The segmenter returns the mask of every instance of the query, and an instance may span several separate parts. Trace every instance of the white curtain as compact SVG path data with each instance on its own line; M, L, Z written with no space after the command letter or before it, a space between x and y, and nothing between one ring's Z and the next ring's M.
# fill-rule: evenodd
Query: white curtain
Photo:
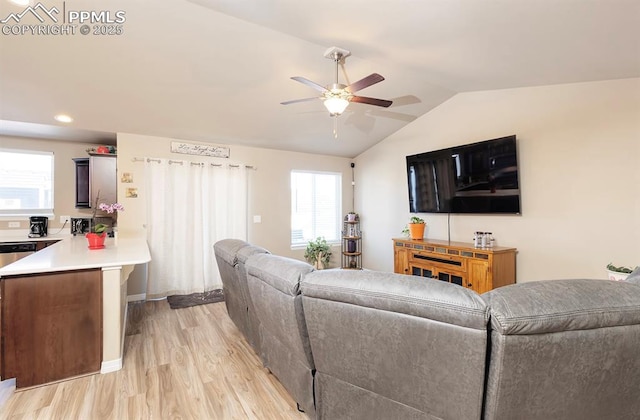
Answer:
M213 244L220 239L233 238L246 240L248 171L244 165L228 165L214 166L208 163L193 164L193 162L146 158L145 163L147 221L147 239L151 253L147 286L147 298L152 299L177 294L188 294L223 288L213 251Z

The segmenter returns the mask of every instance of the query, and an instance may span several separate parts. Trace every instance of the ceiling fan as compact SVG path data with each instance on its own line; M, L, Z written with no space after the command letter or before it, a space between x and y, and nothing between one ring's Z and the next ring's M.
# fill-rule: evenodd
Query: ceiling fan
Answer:
M311 87L321 92L320 96L281 102L282 105L287 105L295 103L311 101L320 99L329 112L330 116L336 117L342 114L350 102L355 102L383 107L389 107L393 101L354 95L356 92L375 84L385 80L380 74L373 73L366 77L349 85L340 84L338 78L338 73L339 63L347 57L351 55L350 51L335 47L331 47L324 54L325 57L334 61L336 70L335 83L330 84L325 87L306 78L297 76L290 78Z

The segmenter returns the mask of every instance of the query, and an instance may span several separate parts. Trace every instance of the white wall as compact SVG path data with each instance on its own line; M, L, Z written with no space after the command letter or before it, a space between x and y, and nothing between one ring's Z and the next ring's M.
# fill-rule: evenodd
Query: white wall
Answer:
M451 215L451 240L470 242L474 231L492 231L499 245L517 247L517 281L584 277L589 278L605 278L604 266L610 262L619 265L640 266L640 78L600 82L547 86L459 94L356 158L356 208L360 212L364 234L363 265L371 269L393 271L392 237L398 237L409 216L405 156L412 154L514 134L518 140L522 215ZM422 214L428 225L426 238L447 239L447 215Z

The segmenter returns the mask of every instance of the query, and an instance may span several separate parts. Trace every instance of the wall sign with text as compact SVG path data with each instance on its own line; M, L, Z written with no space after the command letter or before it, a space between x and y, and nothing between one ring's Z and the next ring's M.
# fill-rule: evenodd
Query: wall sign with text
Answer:
M209 156L223 158L229 158L230 154L230 149L228 146L192 144L181 142L171 142L171 152L174 153L188 154L192 155Z

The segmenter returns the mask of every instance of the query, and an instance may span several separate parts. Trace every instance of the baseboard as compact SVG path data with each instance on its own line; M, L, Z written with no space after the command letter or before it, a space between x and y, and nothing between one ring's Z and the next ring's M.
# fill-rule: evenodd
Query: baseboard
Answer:
M100 373L103 374L114 372L122 369L123 364L122 361L123 363L122 357L118 359L107 361L103 361L101 365L101 368Z
M127 298L127 302L144 301L146 300L146 293L141 293L143 294L128 295Z
M12 378L0 382L0 407L1 409L15 391L16 387L16 378Z

